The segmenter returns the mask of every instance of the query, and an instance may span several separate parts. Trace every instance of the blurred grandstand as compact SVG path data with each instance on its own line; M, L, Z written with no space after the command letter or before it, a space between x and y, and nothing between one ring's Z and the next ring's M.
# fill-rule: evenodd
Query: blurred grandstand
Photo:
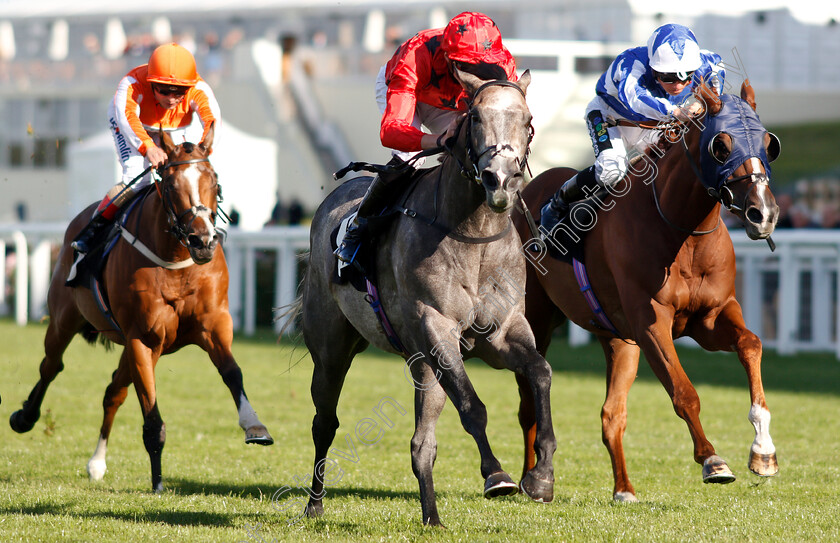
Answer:
M718 52L725 60L730 93L748 76L756 90L762 121L773 130L790 127L793 145L784 142L778 172L787 160L808 161L813 126L840 121L840 73L834 68L840 55L840 27L834 19L804 23L785 8L723 14L681 15L679 4L660 12L640 9L641 0L503 0L463 1L275 0L176 2L149 0L131 5L99 0L0 0L0 247L10 260L0 263L0 314L6 314L28 288L21 281L16 299L10 288L14 257L29 244L32 248L30 301L17 303L21 320L43 316L50 257L49 240L56 240L67 220L113 185L117 166L106 122L106 107L120 78L132 67L146 62L155 45L173 40L194 51L200 72L216 91L224 118L212 159L225 190L225 208L241 218L226 247L231 271L231 307L237 327L253 332L260 303L267 312L294 299L297 268L294 253L306 248L306 229L281 231L261 227L303 220L335 186L331 173L353 160L385 163L389 157L378 141L379 114L372 94L375 74L400 43L421 29L441 26L461 10L482 10L497 22L520 70L531 69L534 78L527 94L536 130L531 165L534 174L556 165L582 167L592 162L592 152L581 116L599 75L620 50L645 43L652 29L668 21L693 27L702 47ZM746 267L764 275L760 290L746 290L748 320L782 348L839 348L837 309L837 250L820 259L785 249L784 236L778 237L783 260L768 261L765 251L747 255ZM806 227L821 221L838 225L840 210L840 168L833 125L819 139L825 150L807 169L820 181L792 179L792 211L806 204ZM273 256L277 259L267 271L268 286L258 287L260 264ZM797 293L776 303L780 284ZM255 295L258 288L273 290L275 297ZM828 296L816 286L833 285Z
M449 17L464 9L483 9L500 25L521 69L531 68L535 75L529 97L537 128L532 167L535 172L556 165L582 166L592 158L580 116L598 76L613 56L626 47L644 43L651 30L666 20L692 25L703 47L719 52L731 67L729 79L736 86L746 73L757 90L764 124L777 125L840 118L840 73L832 67L840 54L840 27L832 20L820 25L801 23L786 8L731 16L718 15L682 16L665 13L639 14L627 0L564 1L526 0L515 3L487 0L479 7L473 2L347 2L264 0L241 3L225 0L207 0L199 4L147 1L136 7L98 0L0 0L0 110L5 125L0 135L0 221L33 220L66 220L113 183L114 167L111 143L104 137L106 107L118 80L133 66L146 62L150 51L161 42L176 41L194 51L201 73L217 91L225 123L238 130L220 135L216 161L230 201L243 218L242 227L254 229L269 220L275 200L302 205L310 213L333 186L330 173L350 160L387 161L378 139L378 113L373 98L373 78L398 44L420 29L445 24ZM243 147L265 149L257 163L236 163Z

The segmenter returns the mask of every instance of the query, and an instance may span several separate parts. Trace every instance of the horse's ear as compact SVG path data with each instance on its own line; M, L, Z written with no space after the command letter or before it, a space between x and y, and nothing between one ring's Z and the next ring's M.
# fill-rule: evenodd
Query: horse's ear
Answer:
M742 84L741 88L740 93L741 98L749 104L753 110L756 110L755 93L753 88L750 84L748 79L745 79Z
M211 151L214 137L215 125L215 121L213 121L207 131L206 135L199 144L199 145L208 155Z
M517 84L524 94L527 90L527 88L531 82L531 77L530 70L526 70L518 79Z
M176 146L172 140L170 134L161 127L159 127L159 136L162 150L169 156L174 150Z
M704 81L696 88L695 94L704 104L708 115L714 116L718 114L722 106L720 98L716 91Z
M452 68L454 77L459 81L466 91L471 98L477 90L485 81L468 72L459 69L457 62L453 62Z

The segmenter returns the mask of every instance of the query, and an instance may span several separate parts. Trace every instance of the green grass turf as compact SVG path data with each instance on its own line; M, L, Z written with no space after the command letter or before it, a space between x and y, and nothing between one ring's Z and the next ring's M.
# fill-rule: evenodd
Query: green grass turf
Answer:
M766 352L763 373L781 471L774 479L758 479L749 473L745 464L754 433L747 419L749 399L744 372L734 355L679 349L685 368L699 390L706 433L739 479L730 485L703 485L685 424L675 416L666 393L643 362L629 400L629 423L625 444L629 471L641 503L617 505L611 499L613 482L607 452L601 442L599 412L604 393L603 359L597 345L571 349L558 338L548 356L555 369L552 391L554 425L557 437L555 501L537 505L522 495L490 501L483 499L476 446L461 427L451 403L444 410L437 430L439 445L435 481L444 530L422 527L417 484L410 467L409 442L413 427L412 391L399 358L373 351L360 355L348 374L339 408L341 423L334 446L346 449L347 438L356 445L356 462L332 455L342 472L341 480L327 487L324 517L294 521L297 511L277 509L304 499L304 490L288 492L272 507L271 495L285 486L296 487L309 480L313 455L310 428L314 410L308 393L312 364L303 348L275 342L269 333L258 339L237 338L233 345L251 402L277 441L273 447L245 446L231 397L206 355L194 346L162 359L157 369L159 407L168 429L163 459L165 493L156 496L150 490L150 473L141 435L142 422L133 388L116 420L109 448L108 470L102 483L89 483L84 467L98 439L102 396L120 351L107 352L76 339L65 354L65 370L49 389L38 424L28 434L16 435L6 422L36 383L44 325L18 326L0 319L0 542L179 541L215 542L338 541L840 541L839 460L840 364L832 355L814 354L782 357ZM521 469L521 437L516 418L518 399L512 374L469 360L468 372L489 413L489 439L504 467L517 480ZM378 443L362 445L353 430L385 398L392 398L407 410L404 415L390 411L394 428L385 428Z

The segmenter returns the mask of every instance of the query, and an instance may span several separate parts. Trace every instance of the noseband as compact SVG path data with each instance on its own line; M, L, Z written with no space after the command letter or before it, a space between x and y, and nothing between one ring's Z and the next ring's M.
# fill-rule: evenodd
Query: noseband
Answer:
M193 206L179 214L176 211L169 192L170 185L163 186L163 182L158 182L158 193L163 203L171 224L170 233L174 235L182 245L187 246L187 238L194 222L200 212L208 212L211 218L212 223L215 227L217 214L207 207L201 204ZM170 162L160 168L161 171L178 166L201 163L205 162L209 163L209 158L200 158ZM184 216L190 213L194 214L186 225L183 221Z
M501 86L515 88L525 99L525 93L516 83L506 80L493 80L482 84L474 93L470 102L467 117L466 135L467 145L467 157L472 165L471 169L463 163L459 157L452 155L460 165L462 176L482 185L481 173L478 169L479 160L489 152L498 152L504 149L512 149L511 144L500 144L489 146L478 152L473 147L472 133L474 102L482 91L493 86ZM529 122L529 134L524 156L521 160L516 158L518 168L521 172L528 167L528 159L530 152L530 145L534 135L534 127Z

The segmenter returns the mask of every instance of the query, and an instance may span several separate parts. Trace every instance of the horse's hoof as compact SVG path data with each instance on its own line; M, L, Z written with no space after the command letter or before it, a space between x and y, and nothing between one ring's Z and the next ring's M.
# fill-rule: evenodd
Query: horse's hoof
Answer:
M431 519L432 518L424 520L424 525L436 528L443 530L447 529L445 525L443 525L439 518Z
M702 475L704 483L726 484L734 481L735 477L726 463L723 459L716 455L712 455L705 460L703 464Z
M489 475L485 482L484 493L484 497L488 499L515 494L518 492L518 488L508 474L502 471Z
M305 510L305 515L310 518L315 518L323 516L324 510L322 502L315 502L315 504L311 501L307 503Z
M40 412L36 412L34 419L28 419L22 409L14 412L10 417L9 422L12 429L18 433L24 433L31 430L40 417Z
M759 476L768 477L774 476L778 473L779 469L775 452L771 454L759 454L752 451L750 453L748 468L749 467L750 471Z
M87 466L87 470L89 477L91 481L99 481L103 480L106 469L106 460L93 460L93 459L88 462Z
M533 475L530 471L520 482L519 486L521 490L533 500L540 503L550 503L553 499L554 480L542 480Z
M621 503L637 503L638 501L637 497L633 493L629 492L616 492L613 496L614 502Z
M270 435L265 427L260 425L261 426L255 426L249 427L246 431L246 438L245 440L246 444L257 444L266 446L274 444L274 440Z
M153 490L155 494L160 494L164 492L164 488L161 481L156 484L157 485L153 485Z

